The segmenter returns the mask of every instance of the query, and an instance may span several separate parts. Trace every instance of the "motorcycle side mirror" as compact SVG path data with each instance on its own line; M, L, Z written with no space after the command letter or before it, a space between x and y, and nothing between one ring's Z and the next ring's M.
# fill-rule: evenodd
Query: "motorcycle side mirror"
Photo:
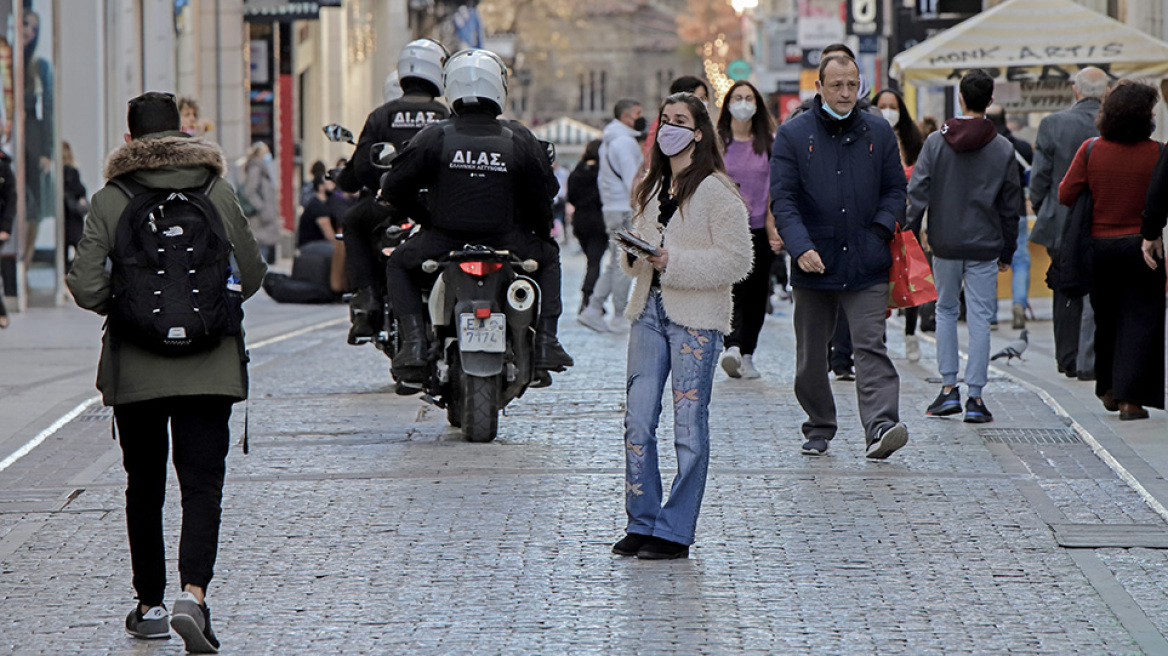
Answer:
M541 144L544 148L549 160L549 164L556 161L556 148L554 143L547 141L543 140L539 140Z
M330 142L355 144L353 133L339 124L334 123L324 126L323 130L327 138Z
M521 267L525 273L533 273L540 267L537 261L532 259L528 259L521 262Z
M425 273L433 273L437 271L439 266L437 261L433 260L427 260L422 263L422 268Z
M370 153L371 161L374 167L381 169L390 169L392 161L396 158L398 151L392 143L384 142L380 142L372 145Z

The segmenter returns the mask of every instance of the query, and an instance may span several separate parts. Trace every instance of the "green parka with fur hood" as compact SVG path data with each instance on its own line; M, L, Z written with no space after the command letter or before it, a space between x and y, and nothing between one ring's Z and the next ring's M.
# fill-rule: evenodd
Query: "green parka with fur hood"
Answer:
M140 137L111 152L104 170L106 180L126 174L147 187L181 189L202 187L210 174L219 177L208 196L221 216L239 268L244 297L249 299L258 289L267 270L230 184L222 178L227 168L224 156L218 145L192 138L180 132L165 132ZM197 395L224 395L240 401L247 398L248 382L243 336L226 338L214 349L182 357L166 357L123 342L112 344L108 329L104 335L97 380L105 405L111 406L167 397ZM79 306L104 316L112 293L106 263L113 249L117 225L129 200L121 190L108 184L91 198L91 206L74 263L65 280Z

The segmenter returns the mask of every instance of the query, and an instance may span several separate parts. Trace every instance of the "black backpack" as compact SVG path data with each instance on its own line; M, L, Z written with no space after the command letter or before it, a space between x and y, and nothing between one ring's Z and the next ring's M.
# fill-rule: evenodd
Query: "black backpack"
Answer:
M112 295L108 326L112 336L166 356L182 356L214 348L224 336L241 334L243 298L236 271L232 269L232 251L222 219L208 197L217 177L213 172L202 188L178 190L146 187L124 175L109 181L131 198L117 225L113 250L111 279Z

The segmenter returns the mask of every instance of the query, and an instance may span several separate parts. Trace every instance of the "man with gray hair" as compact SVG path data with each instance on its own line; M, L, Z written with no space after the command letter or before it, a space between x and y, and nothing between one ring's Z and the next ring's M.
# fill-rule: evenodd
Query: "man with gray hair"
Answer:
M1029 240L1045 247L1050 255L1051 267L1047 274L1047 284L1053 289L1054 335L1058 370L1069 377L1090 380L1094 380L1094 316L1089 303L1084 303L1083 297L1071 297L1054 288L1057 277L1057 256L1063 228L1069 209L1058 202L1058 188L1080 146L1085 140L1098 136L1095 120L1101 105L1101 99L1110 81L1106 72L1094 67L1086 67L1074 75L1072 89L1076 101L1071 108L1048 116L1039 124L1030 183L1030 199L1037 217Z
M591 329L601 332L626 329L628 322L623 316L627 304L631 280L621 269L619 263L619 249L611 240L612 233L631 224L632 209L631 196L637 174L643 162L643 155L637 139L646 128L647 122L640 102L629 99L620 99L614 106L614 119L604 128L602 144L599 151L599 167L598 182L605 225L610 238L609 255L586 308L582 308L577 318L579 323ZM603 305L611 294L614 313L611 323L605 323L603 316Z

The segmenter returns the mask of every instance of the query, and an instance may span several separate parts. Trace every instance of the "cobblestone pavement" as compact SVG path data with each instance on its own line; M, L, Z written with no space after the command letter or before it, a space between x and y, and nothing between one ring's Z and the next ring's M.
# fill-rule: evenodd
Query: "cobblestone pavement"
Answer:
M1166 525L1036 395L1010 380L993 379L985 395L998 420L987 428L922 415L936 391L929 351L919 367L897 359L902 375L902 414L911 430L909 445L885 462L866 461L851 383L834 383L842 427L827 458L800 456L802 413L792 394L793 345L788 306L768 318L757 360L761 381L730 380L719 371L712 406L713 457L697 541L688 561L646 562L612 556L609 545L623 534L623 335L592 333L565 316L560 336L579 364L547 390L532 390L501 417L497 442L466 444L444 421L444 411L395 395L388 389L388 361L370 348L344 345L345 325L334 325L254 350L252 399L247 407L252 454L231 453L218 569L208 597L225 653L383 654L734 653L1116 654L1165 653L1168 611L1165 551L1146 548L1065 548L1059 543L1081 539L1117 545L1164 536ZM136 644L120 626L132 603L118 455L109 436L108 411L93 407L0 477L0 650L20 654L180 654L182 642ZM173 473L167 506L172 577L179 511ZM242 435L243 406L236 406L235 434ZM659 439L671 439L671 420L665 416ZM890 329L890 349L899 357L903 347ZM78 448L94 455L70 464ZM673 449L661 449L668 471Z

